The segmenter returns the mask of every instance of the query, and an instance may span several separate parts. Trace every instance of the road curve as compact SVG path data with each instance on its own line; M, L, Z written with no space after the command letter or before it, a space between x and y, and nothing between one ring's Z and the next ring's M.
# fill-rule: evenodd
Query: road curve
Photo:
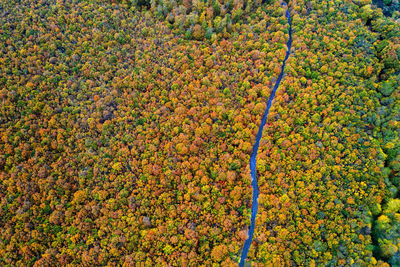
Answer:
M251 211L251 224L248 233L248 239L245 241L241 255L239 266L243 267L251 244L254 233L255 227L255 221L257 213L258 207L258 203L259 191L256 174L256 159L260 141L262 134L264 126L266 123L271 106L277 90L283 77L285 66L290 53L292 41L291 28L291 20L290 15L289 8L288 6L285 14L289 25L289 39L287 43L287 51L281 67L281 71L275 84L271 94L268 100L266 109L264 112L256 137L255 143L253 147L250 159L250 164L251 184L253 188L252 213ZM287 7L287 4L283 2L282 5Z

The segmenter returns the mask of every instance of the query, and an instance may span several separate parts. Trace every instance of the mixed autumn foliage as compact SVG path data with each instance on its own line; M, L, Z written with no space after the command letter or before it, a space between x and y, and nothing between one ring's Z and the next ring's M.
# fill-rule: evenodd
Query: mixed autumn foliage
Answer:
M250 221L251 189L248 162L262 114L285 55L288 29L284 8L276 1L103 1L21 1L5 0L0 5L0 265L105 265L148 266L237 265ZM257 158L260 193L256 230L248 259L255 265L369 265L400 264L400 201L397 193L400 188L400 103L399 24L365 1L296 1L289 2L293 28L292 52L286 66L285 77L277 93L263 136Z

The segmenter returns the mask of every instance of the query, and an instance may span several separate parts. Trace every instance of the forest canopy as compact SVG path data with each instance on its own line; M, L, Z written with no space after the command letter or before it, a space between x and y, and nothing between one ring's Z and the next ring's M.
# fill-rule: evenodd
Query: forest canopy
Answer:
M225 1L171 0L94 0L76 1L50 0L28 1L5 0L0 2L0 266L82 265L165 266L236 266L248 233L252 203L249 159L261 119L286 54L289 29L285 12L289 8L292 25L292 49L263 133L257 158L257 176L260 193L255 233L247 260L255 266L288 265L338 265L395 266L400 264L400 201L398 192L400 188L400 27L395 15L388 17L369 0L337 1L315 1L291 0L286 8L278 1L229 0Z

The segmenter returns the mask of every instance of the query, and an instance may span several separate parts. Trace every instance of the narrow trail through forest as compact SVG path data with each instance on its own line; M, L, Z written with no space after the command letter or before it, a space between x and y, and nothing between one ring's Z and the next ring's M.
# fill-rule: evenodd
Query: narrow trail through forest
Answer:
M257 213L258 207L258 203L259 191L257 179L256 174L256 159L260 141L262 134L264 126L266 123L271 106L277 90L283 77L284 69L288 58L290 53L292 41L291 28L291 20L290 15L289 8L286 3L282 3L283 6L287 6L286 12L286 16L289 26L289 39L287 43L287 49L286 54L281 67L281 71L275 84L271 94L268 101L266 109L263 115L252 151L250 159L250 164L251 184L253 188L253 196L251 218L251 223L248 234L248 239L245 241L241 255L239 266L243 267L251 244L254 233L255 227L255 221Z

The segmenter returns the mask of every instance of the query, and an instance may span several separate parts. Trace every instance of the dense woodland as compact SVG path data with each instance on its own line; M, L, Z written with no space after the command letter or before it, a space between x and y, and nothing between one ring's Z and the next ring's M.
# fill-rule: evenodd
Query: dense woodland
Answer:
M0 2L0 265L56 266L60 265L189 266L236 266L249 227L252 190L250 184L249 159L262 114L285 55L288 30L284 7L277 1L230 0L212 1L184 0L152 1L58 0L21 1L5 0ZM263 135L257 160L258 180L260 195L255 234L248 259L255 266L314 265L400 265L400 90L400 27L393 17L387 17L368 0L322 1L293 0L288 3L292 20L292 50Z
M372 3L377 6L377 7L382 9L383 14L386 16L392 17L394 19L400 19L400 2L397 0L372 0Z

